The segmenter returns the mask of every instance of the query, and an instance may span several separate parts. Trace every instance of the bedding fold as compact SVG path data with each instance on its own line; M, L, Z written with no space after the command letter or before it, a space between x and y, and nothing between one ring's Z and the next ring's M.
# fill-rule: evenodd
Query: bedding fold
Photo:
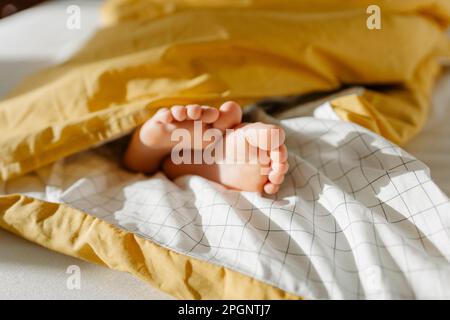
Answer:
M129 272L179 298L279 299L304 297L310 299L442 299L450 297L448 282L450 275L449 199L431 179L429 169L420 161L378 135L350 122L339 120L328 101L315 109L312 116L293 117L279 122L255 108L250 115L253 120L282 125L286 132L290 168L278 193L272 196L231 190L198 176L184 176L172 181L160 172L150 177L125 171L118 162L120 142L115 142L65 158L22 177L10 180L0 187L0 226L48 248L118 270Z
M49 249L107 267L117 270L128 272L165 292L182 299L300 299L282 290L245 276L238 272L186 256L166 249L133 233L125 231L82 211L63 204L52 203L23 195L15 194L0 197L0 227Z

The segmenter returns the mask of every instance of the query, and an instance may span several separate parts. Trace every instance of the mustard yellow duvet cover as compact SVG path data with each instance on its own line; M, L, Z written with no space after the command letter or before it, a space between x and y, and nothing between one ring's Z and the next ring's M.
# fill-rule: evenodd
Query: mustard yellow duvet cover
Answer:
M14 179L63 158L127 134L145 121L160 107L194 102L216 106L227 100L235 100L245 105L268 97L291 96L319 92L328 92L355 85L365 87L364 92L331 100L330 105L340 118L360 125L398 144L404 143L420 131L427 117L431 89L440 69L438 59L449 56L449 43L445 31L450 21L450 1L443 0L375 1L380 10L381 29L368 27L368 19L373 13L366 10L374 1L342 1L334 0L312 1L206 1L108 0L104 6L104 25L84 47L67 62L41 72L29 78L0 103L0 176L3 181ZM51 249L133 274L180 298L299 298L294 295L221 266L202 261L174 252L63 204L56 204L21 195L0 195L0 226L25 238Z

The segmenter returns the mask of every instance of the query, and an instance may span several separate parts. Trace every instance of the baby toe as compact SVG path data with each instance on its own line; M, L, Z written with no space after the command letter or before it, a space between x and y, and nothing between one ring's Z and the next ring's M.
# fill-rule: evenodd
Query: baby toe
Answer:
M201 118L202 112L201 106L195 104L191 104L186 106L187 112L187 117L191 120L198 120Z
M219 109L219 116L217 120L213 123L213 127L219 129L223 131L233 128L242 122L242 110L239 104L233 101L229 101L222 104Z
M266 183L263 188L265 193L269 194L273 194L277 193L280 187L281 186L270 183Z
M288 162L278 163L280 162L274 162L273 161L272 166L273 171L278 171L276 172L282 173L284 174L288 172L289 168L289 166Z
M186 120L187 116L187 111L186 107L178 105L171 107L171 111L173 118L177 121L181 121L179 122Z
M162 108L158 110L152 119L157 122L164 123L169 123L173 121L173 118L171 112L166 108Z
M219 117L219 110L216 110L218 109L207 106L202 106L201 109L202 113L201 118L202 121L209 124L215 122Z
M286 162L288 158L288 154L287 149L285 145L282 145L276 150L271 151L270 156L271 160L275 163L282 163Z
M284 130L277 126L265 124L266 123L257 122L244 127L246 137L249 143L260 148L264 150L275 150L279 148L284 142L285 138Z
M285 175L282 173L275 171L271 171L268 177L270 182L276 185L279 185L283 183Z

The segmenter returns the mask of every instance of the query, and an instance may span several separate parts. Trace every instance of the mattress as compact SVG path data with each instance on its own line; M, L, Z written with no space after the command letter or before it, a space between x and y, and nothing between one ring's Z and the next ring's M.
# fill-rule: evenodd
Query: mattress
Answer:
M16 283L14 279L23 279L23 274L27 275L26 285L6 286L14 289L4 293L0 292L5 298L18 297L42 297L42 291L46 291L47 297L74 298L124 297L137 298L136 293L144 291L142 298L165 297L123 274L81 263L70 258L61 256L41 249L30 250L31 245L5 233L5 246L0 252L1 261L6 261L0 264L1 277L5 277L5 283ZM98 2L90 1L80 1L83 22L81 31L50 27L42 29L34 28L39 34L29 35L29 28L43 19L64 25L67 16L65 10L70 3L66 1L51 2L1 21L0 42L10 44L0 48L0 65L8 76L0 77L0 93L3 94L13 87L25 75L46 66L63 60L79 47L98 25ZM449 131L445 127L445 120L450 118L448 105L450 100L450 75L444 75L437 87L434 98L434 106L428 127L407 146L407 150L431 167L431 174L443 190L449 194L450 178L446 166L450 161L450 146L448 141ZM78 293L68 292L64 282L67 277L64 271L71 264L82 265L83 274L90 278L86 283L92 284L92 288L87 288ZM48 271L47 264L42 262L45 256L51 256L52 263L56 261L59 269L63 272L52 274ZM118 287L104 288L105 281L100 275L114 274L112 283L121 283ZM43 279L53 279L52 283L60 283L60 285L51 286L45 285L45 290L30 290L29 286L44 287ZM30 262L31 269L22 261L25 255ZM36 255L28 254L26 250L36 252ZM15 247L14 254L8 248ZM42 268L34 267L41 264ZM99 288L106 289L99 292Z

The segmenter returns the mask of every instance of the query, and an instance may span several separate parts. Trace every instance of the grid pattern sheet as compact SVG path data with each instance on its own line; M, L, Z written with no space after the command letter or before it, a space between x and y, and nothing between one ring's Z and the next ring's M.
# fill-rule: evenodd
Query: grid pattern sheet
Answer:
M279 194L269 197L255 193L230 191L220 185L196 176L186 176L171 182L161 172L151 177L126 172L119 165L113 150L109 145L72 156L24 177L5 183L0 189L4 193L21 193L55 202L63 202L178 252L227 267L306 298L328 299L427 298L450 298L450 202L431 179L428 168L412 156L379 136L351 123L336 120L328 109L323 106L315 117L302 117L280 121L287 133L290 169ZM265 121L277 122L263 115Z

